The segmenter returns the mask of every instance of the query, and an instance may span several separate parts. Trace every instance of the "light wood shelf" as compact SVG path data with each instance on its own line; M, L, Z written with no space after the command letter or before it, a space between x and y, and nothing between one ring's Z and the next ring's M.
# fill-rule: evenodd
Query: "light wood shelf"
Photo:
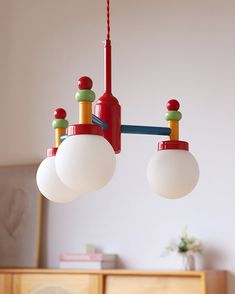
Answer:
M163 271L129 270L70 270L48 269L0 269L0 294L29 294L34 290L41 287L52 287L52 285L63 288L70 289L72 293L79 294L227 294L226 279L226 271L216 271L212 270L198 271Z

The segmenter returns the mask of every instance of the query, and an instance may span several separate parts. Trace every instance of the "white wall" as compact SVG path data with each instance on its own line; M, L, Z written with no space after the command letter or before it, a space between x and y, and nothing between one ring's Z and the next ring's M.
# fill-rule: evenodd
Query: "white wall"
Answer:
M159 197L151 192L146 181L146 166L160 139L149 136L123 136L122 152L118 157L117 169L114 178L103 190L66 205L45 204L44 223L43 266L58 267L58 253L67 251L78 252L85 243L95 243L106 252L117 252L121 258L123 266L130 268L159 269L178 268L178 260L173 256L160 258L163 249L170 239L176 237L187 223L190 233L202 239L207 248L204 260L204 267L230 270L229 283L230 294L235 292L234 274L235 270L235 240L233 224L235 220L234 209L234 188L235 138L234 129L235 85L234 81L235 67L235 2L227 0L188 1L184 0L168 1L140 0L112 0L113 80L113 91L122 106L122 123L164 126L165 103L169 98L178 97L182 105L181 138L190 141L191 150L199 161L201 172L200 183L190 196L177 201L170 201ZM71 124L77 120L77 110L74 98L76 79L83 75L90 75L94 80L94 89L98 95L102 94L103 76L102 41L105 37L105 1L68 0L64 1L1 0L1 96L1 112L2 138L0 160L1 165L38 162L43 158L46 148L53 145L54 134L50 127L54 108L66 107Z

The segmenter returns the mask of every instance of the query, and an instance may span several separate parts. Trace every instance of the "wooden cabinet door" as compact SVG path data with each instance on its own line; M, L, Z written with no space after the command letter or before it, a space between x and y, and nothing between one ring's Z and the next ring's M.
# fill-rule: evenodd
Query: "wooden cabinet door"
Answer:
M106 278L105 290L106 288L105 294L201 294L203 287L202 283L199 277L163 277L158 277L154 276L150 277L144 276L110 276Z
M97 275L82 274L78 275L74 274L15 274L13 278L13 294L58 294L56 293L65 294L100 294L101 284L101 278Z
M0 294L12 294L11 290L12 288L12 283L11 285L12 278L10 274L0 274Z

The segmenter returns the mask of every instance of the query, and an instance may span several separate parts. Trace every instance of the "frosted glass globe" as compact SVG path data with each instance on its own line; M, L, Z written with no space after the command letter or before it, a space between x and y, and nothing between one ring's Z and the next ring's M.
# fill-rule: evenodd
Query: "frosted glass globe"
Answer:
M60 203L64 203L69 202L75 199L79 196L79 193L74 191L70 189L62 183L57 174L55 168L55 156L51 156L53 157L48 157L42 161L37 171L36 177L36 181L39 189L42 194L48 199L54 202Z
M69 136L59 147L57 153L55 163L57 173L62 182L73 190L88 192L96 191L106 185L112 177L115 169L116 161L114 150L108 141L103 136L95 135L82 134L80 135Z
M197 162L194 157L190 152L183 150L163 150L156 153L152 158L148 164L147 173L148 182L153 190L154 191L164 197L169 198L180 198L191 192L196 185L198 181L199 175L199 168Z

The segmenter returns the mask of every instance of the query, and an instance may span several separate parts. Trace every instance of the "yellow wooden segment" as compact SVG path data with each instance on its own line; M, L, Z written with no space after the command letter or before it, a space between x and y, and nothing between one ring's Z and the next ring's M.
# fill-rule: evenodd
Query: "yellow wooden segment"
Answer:
M207 294L206 289L206 279L205 274L204 272L201 276L201 282L202 280L201 286L201 290L200 294Z
M0 294L12 294L12 275L10 274L0 274Z
M92 102L84 101L80 102L79 103L79 124L91 124L92 122Z
M67 289L75 294L227 294L226 271L178 271L168 272L124 270L69 270L47 269L0 269L0 294L28 294L41 287L56 287L62 290Z
M184 276L201 277L205 274L207 275L211 273L215 275L222 272L222 273L226 274L226 271L207 270L205 271L167 271L135 270L120 269L104 270L85 270L63 269L42 269L22 268L0 268L0 274L56 274L60 275L63 274L78 274L93 275L91 274L100 275L122 275L126 276L130 275L143 276L175 276L179 277Z
M177 121L168 121L168 127L171 129L170 140L179 140L179 122Z
M61 136L65 135L66 133L66 129L62 128L56 128L55 131L55 141L56 147L59 147L61 143Z
M99 276L91 275L71 275L67 274L61 275L52 274L48 275L44 274L35 274L33 275L29 274L25 274L21 275L15 274L13 280L13 294L28 294L37 289L44 288L44 289L53 287L61 290L65 289L69 291L74 294L99 294L99 287L100 282L99 280Z
M164 294L200 294L200 289L201 281L199 277L180 277L182 278L174 277L118 277L112 276L107 278L106 283L106 290L105 294L157 294L159 293Z

